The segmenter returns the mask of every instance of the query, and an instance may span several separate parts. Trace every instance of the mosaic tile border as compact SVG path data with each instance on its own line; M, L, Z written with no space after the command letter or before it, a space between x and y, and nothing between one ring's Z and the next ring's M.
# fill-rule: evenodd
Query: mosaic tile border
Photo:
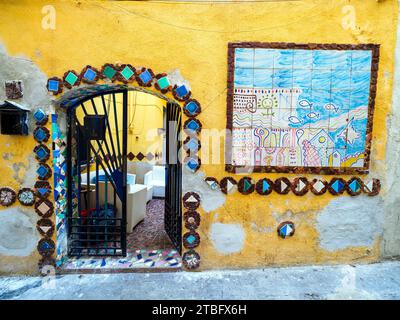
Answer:
M316 178L310 181L305 177L295 177L292 181L285 177L278 178L274 181L267 178L262 178L255 182L252 177L242 177L238 182L232 177L225 177L220 180L219 184L220 188L215 190L219 190L225 194L233 194L237 190L244 195L250 195L255 189L258 195L266 196L270 194L274 191L279 194L286 195L291 192L297 196L303 196L310 191L315 195L319 196L325 194L328 190L331 195L342 195L345 191L352 196L357 196L363 194L370 196L375 196L379 194L381 187L380 180L375 178L366 183L362 181L359 177L350 177L347 181L338 177L334 177L328 182L321 178ZM355 192L350 185L353 181L357 181L359 186ZM248 190L244 190L245 181L248 181L252 186ZM218 184L218 180L210 177L205 179L215 179L215 183Z
M228 43L227 76L227 123L226 128L231 132L233 128L233 109L234 87L234 58L235 48L258 48L281 49L325 50L372 50L372 61L370 87L370 97L368 107L368 120L366 136L364 165L362 169L350 168L305 167L290 167L268 166L252 166L250 171L266 173L270 172L283 173L295 173L300 174L304 173L325 174L335 175L344 174L367 174L369 169L373 122L377 84L380 49L380 44L329 44L311 43L305 44L278 42L232 42ZM232 165L232 139L227 135L225 146L225 157L226 161L225 170L231 173L238 173L244 170L247 171L246 167Z
M187 169L194 173L201 167L201 161L197 153L200 147L200 134L202 126L201 122L196 118L201 112L201 104L196 100L191 98L192 93L185 84L176 84L172 85L167 73L158 73L156 76L152 69L144 67L137 69L130 64L113 64L107 63L102 66L101 71L89 65L83 68L79 74L71 69L64 74L62 81L59 77L53 77L49 79L46 86L49 93L57 95L63 92L65 88L70 89L78 86L83 83L95 84L98 80L107 80L113 82L117 81L122 82L124 85L135 82L142 87L150 87L154 86L155 90L164 94L171 92L174 99L180 102L185 116L189 118L184 123L183 131L191 138L187 141L192 145L192 139L198 140L197 148L188 148L188 155L184 160L184 164ZM56 203L57 253L57 266L61 266L64 257L67 257L65 252L59 252L65 245L66 241L65 234L59 240L59 235L60 231L59 226L65 226L66 204L66 196L65 198L66 187L62 179L57 178L65 161L65 156L60 156L60 146L54 143L55 139L61 140L56 137L54 133L55 128L60 133L56 119L52 121L54 182L54 194ZM80 95L93 94L97 87L105 87L108 85L98 85L91 88L81 88L65 97L59 102L59 106L67 108L76 102ZM157 155L149 154L145 155L140 152L136 155L132 153L127 156L130 161L135 159L142 160L157 157ZM47 191L41 190L43 195L47 195ZM44 188L36 188L36 192ZM64 245L59 245L62 240ZM152 91L153 94L160 95ZM109 90L115 90L113 87ZM62 160L58 160L59 156ZM140 91L140 88L135 88Z
M186 269L197 269L200 265L200 256L194 249L200 245L200 235L195 231L200 225L201 218L199 213L195 210L199 207L201 203L201 199L200 195L194 192L187 192L183 197L183 205L188 211L184 213L185 227L190 230L183 235L183 246L189 250L184 253L182 257L182 263Z

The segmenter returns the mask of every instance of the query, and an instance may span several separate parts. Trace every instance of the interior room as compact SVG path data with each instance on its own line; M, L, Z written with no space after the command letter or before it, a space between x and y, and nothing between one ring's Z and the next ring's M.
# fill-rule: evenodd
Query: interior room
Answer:
M166 180L166 125L167 102L159 97L139 91L127 91L127 115L121 111L123 102L122 95L109 95L98 97L84 103L82 107L76 110L77 130L78 134L76 144L73 148L75 164L79 163L80 176L76 175L74 189L80 196L72 217L85 226L71 231L79 235L72 242L73 247L77 241L78 246L70 252L71 257L66 265L65 269L106 268L181 268L181 261L179 250L172 243L166 231L164 218L165 212ZM121 150L126 141L126 196L125 201L119 192L118 179L114 174L122 171ZM96 124L98 132L103 130L102 137L88 138L86 132L91 130L89 121L89 117L104 117L103 125ZM124 200L126 204L126 232L122 232L122 215ZM125 251L127 257L123 257Z

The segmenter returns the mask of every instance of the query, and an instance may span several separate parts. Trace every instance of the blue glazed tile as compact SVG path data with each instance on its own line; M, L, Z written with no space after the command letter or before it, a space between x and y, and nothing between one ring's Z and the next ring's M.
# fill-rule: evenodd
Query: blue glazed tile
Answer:
M145 83L145 84L149 82L150 80L151 82L152 77L149 71L147 70L146 70L142 72L139 76L143 83Z
M254 53L254 68L271 69L274 67L274 58L277 54L276 50L272 49L255 49ZM250 66L250 68L253 68L253 66Z
M185 85L180 85L182 86L177 87L175 91L179 97L183 97L187 95L189 93L188 90Z
M291 69L274 69L273 80L273 88L280 88L291 89L293 86L293 70Z
M43 160L48 154L48 152L42 147L41 147L37 149L36 152L37 157L41 160Z
M41 164L37 170L38 171L36 171L41 178L43 178L47 175L48 171L48 169L44 166Z
M196 239L193 235L189 235L191 236L187 237L187 240L189 244L193 244Z
M44 111L41 109L37 109L39 110L36 110L33 116L34 116L34 118L37 122L41 122L45 119L46 115Z
M57 80L49 80L48 83L48 89L49 91L58 92L59 90L59 83L61 83Z
M336 180L332 185L333 190L337 192L339 192L344 188L344 184L339 180Z
M93 81L94 80L96 76L96 72L90 68L88 68L84 74L84 78L85 78L90 81Z
M254 69L248 69L236 68L234 72L234 83L235 87L251 87L253 86L254 78Z
M361 188L361 187L358 181L357 180L353 180L349 185L350 189L354 192L358 192Z
M198 149L198 144L196 140L194 139L190 139L188 143L186 144L189 149L193 151Z
M190 159L187 163L188 168L191 170L195 170L198 166L198 162L196 160L192 159Z
M370 88L370 84L371 72L369 71L352 71L351 78L351 88L356 90L369 92Z
M254 49L246 48L236 48L235 51L235 68L253 68L254 58Z
M197 112L199 107L198 104L193 101L189 102L185 107L185 108L189 113L193 115L194 114Z
M312 86L313 90L315 89L319 89L330 90L331 88L331 70L313 70L312 75Z
M274 57L274 69L284 68L288 68L292 69L293 65L294 50L288 50L282 49L284 50L276 50L276 53Z
M198 123L196 121L192 120L187 124L187 128L193 131L196 131L199 127Z
M294 69L293 72L293 88L308 89L312 88L311 87L312 76L312 72L311 70L299 69Z
M268 182L264 180L263 183L262 188L262 192L265 192L269 190L270 188L270 186Z
M35 134L35 138L40 142L42 142L46 137L46 135L43 129L39 128L40 129L36 130Z
M346 90L350 90L350 81L351 77L350 70L348 69L337 69L332 71L331 79L332 83L332 90L339 90L337 89Z
M296 69L310 69L312 68L313 58L313 51L311 50L294 50L293 61L293 68Z
M272 88L273 82L273 69L254 69L254 81L253 85L254 87L263 88Z
M372 51L368 50L356 50L352 52L352 70L355 71L360 71L362 70L369 71L371 70L372 56Z

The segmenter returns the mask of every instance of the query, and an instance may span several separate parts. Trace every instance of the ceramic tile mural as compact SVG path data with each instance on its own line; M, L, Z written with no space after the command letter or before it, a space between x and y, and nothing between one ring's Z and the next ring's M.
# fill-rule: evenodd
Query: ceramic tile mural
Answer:
M370 99L371 79L371 72L374 50L356 49L341 50L240 47L234 47L232 52L233 56L230 68L233 73L231 84L231 99L228 99L228 119L233 122L227 126L232 129L231 148L231 162L233 166L276 167L295 168L317 168L364 169L368 169L366 158L369 154L368 137L371 128L369 116L372 118Z

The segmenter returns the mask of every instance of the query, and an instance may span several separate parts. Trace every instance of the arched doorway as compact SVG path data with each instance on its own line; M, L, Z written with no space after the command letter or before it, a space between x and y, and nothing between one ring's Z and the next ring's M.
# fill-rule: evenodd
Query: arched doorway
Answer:
M159 94L139 88L122 85L101 85L73 90L64 95L58 103L67 109L68 187L68 209L67 213L68 249L68 257L127 256L127 230L132 231L135 209L137 205L136 188L132 188L132 181L127 167L130 153L128 148L129 92L138 91L157 96L165 101L166 142L165 171L165 210L164 214L165 230L177 251L181 252L182 217L181 200L181 165L179 159L181 143L178 137L181 130L181 109L178 103Z

